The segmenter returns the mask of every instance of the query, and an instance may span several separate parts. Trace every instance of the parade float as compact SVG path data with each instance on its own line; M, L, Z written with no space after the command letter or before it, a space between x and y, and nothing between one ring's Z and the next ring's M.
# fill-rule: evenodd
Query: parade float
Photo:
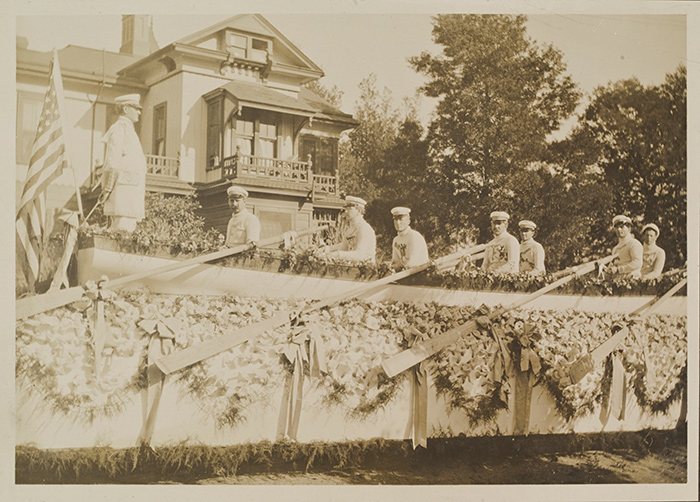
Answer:
M81 232L77 257L78 286L59 291L61 301L46 301L50 294L18 300L16 334L17 387L16 442L45 449L105 446L124 448L146 443L154 447L178 444L231 445L264 441L337 442L382 438L426 446L428 438L467 436L514 436L673 428L684 419L687 361L687 327L684 271L673 271L653 281L600 279L595 273L608 257L544 277L489 275L472 266L484 245L462 250L415 269L395 273L384 266L351 266L323 261L312 251L315 230L269 238L260 249L228 249L192 256L191 249L174 249L89 229ZM286 243L284 252L271 248Z

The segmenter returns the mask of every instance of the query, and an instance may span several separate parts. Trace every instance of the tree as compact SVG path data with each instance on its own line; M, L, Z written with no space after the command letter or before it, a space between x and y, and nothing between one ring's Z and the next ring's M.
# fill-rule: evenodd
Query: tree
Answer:
M598 155L594 162L603 169L606 182L614 195L612 213L626 213L638 222L655 222L662 230L658 243L667 251L668 266L680 266L687 258L686 214L687 196L686 176L687 172L686 144L687 140L686 117L687 88L685 67L681 66L672 74L668 74L663 85L645 87L636 79L620 81L596 89L591 103L585 111L576 135L590 137L595 144Z
M409 60L415 70L429 76L429 81L421 88L427 96L439 98L434 121L430 124L428 135L431 151L444 192L440 196L451 201L449 212L440 216L444 228L450 233L475 223L481 231L483 240L488 237L488 214L494 208L494 197L506 178L534 161L540 160L547 146L546 139L574 110L580 96L575 84L568 74L560 52L551 46L541 48L526 36L525 16L477 15L439 15L434 19L433 40L443 47L440 55L425 52Z
M397 125L399 121L399 114L392 104L391 92L387 87L381 92L376 89L376 75L370 74L367 78L363 79L359 86L361 92L360 97L355 107L355 118L360 124L348 134L348 140L341 144L341 153L339 167L339 173L341 184L341 190L348 194L361 196L369 202L377 196L377 186L372 180L372 173L376 168L385 151L392 145L397 133Z
M317 95L323 98L336 108L341 108L343 92L335 85L330 88L326 87L319 80L315 80L303 85L308 89Z

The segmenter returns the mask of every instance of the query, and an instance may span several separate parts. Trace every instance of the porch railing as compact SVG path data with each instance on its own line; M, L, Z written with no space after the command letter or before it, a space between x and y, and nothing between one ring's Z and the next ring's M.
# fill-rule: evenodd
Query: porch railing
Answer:
M313 174L313 189L314 193L333 195L337 194L337 176L319 175Z
M147 169L147 173L150 174L167 176L178 177L179 171L179 158L174 158L147 154L146 157Z
M230 157L224 158L222 169L222 177L228 178L245 176L291 182L306 185L311 182L311 165L307 162L293 161L242 154L238 154Z

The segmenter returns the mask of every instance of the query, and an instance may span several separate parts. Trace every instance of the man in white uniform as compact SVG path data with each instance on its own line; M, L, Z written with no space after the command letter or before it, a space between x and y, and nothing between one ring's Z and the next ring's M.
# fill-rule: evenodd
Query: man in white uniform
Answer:
M641 272L643 256L643 247L641 243L635 239L631 232L631 226L632 222L630 218L624 215L618 215L613 218L613 226L618 238L618 244L612 249L612 254L618 256L605 270L614 277L625 278L637 278L641 277Z
M486 246L484 259L482 265L482 269L488 272L499 273L519 273L520 245L518 240L507 231L509 217L508 213L501 211L495 211L490 214L491 222L491 227L494 237Z
M99 202L104 202L104 214L111 217L111 229L133 231L138 221L143 220L145 213L145 193L146 159L133 124L138 121L141 113L140 98L139 94L129 94L114 99L119 117L106 133L102 140L106 145L106 150L103 174L101 179L102 191Z
M331 258L341 258L348 261L357 262L364 262L375 263L376 245L376 236L374 230L363 218L366 201L358 197L350 196L346 196L343 213L346 220L347 226L343 232L341 243L335 245L330 248L327 256Z
M406 207L395 207L391 210L394 226L397 231L397 236L393 239L392 248L392 260L391 264L393 269L400 270L418 266L428 262L429 258L427 246L425 239L420 233L410 227L410 209Z
M666 255L663 249L656 245L656 241L660 232L658 226L653 223L648 223L642 228L643 250L643 262L641 272L642 278L647 279L651 279L658 278L661 274L664 268Z
M518 223L521 237L520 248L519 272L534 275L545 274L545 264L544 266L545 253L542 245L534 240L534 234L537 227L535 223L529 220L523 220Z
M228 224L225 245L230 247L243 244L251 244L256 245L260 238L260 223L257 217L251 213L246 208L246 201L248 197L248 192L244 188L237 186L232 186L227 189L228 202L233 214Z

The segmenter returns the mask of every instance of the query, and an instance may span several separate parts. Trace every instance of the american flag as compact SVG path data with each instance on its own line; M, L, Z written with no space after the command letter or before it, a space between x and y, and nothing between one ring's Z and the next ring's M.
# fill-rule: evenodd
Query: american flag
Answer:
M22 268L29 287L33 292L39 276L43 234L46 225L45 202L47 188L64 170L68 165L63 127L60 112L59 102L62 102L63 91L57 51L54 50L49 73L49 81L35 139L33 145L26 178L16 217L16 248L18 256L18 267Z

